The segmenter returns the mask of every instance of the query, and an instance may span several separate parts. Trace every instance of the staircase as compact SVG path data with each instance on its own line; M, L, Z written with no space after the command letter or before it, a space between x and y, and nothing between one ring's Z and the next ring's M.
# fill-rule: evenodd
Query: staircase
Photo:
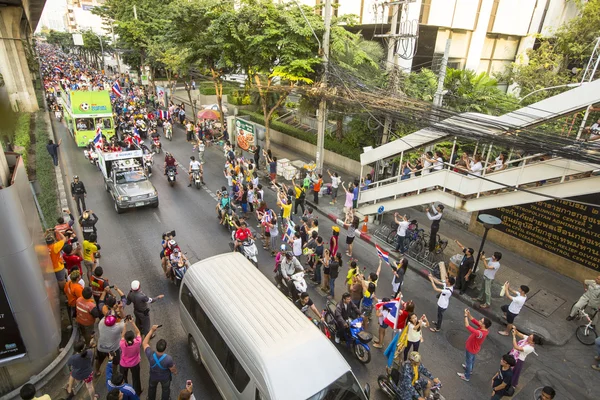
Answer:
M359 212L365 215L375 214L381 205L386 211L434 202L440 202L457 209L474 211L548 200L548 195L558 198L566 198L598 192L600 187L599 165L556 157L543 161L537 161L541 155L535 155L531 157L510 161L506 170L485 174L480 177L453 171L453 165L445 164L444 169L405 180L395 177L373 183L365 190L361 190L359 197ZM600 101L600 79L499 117L473 113L463 113L389 143L361 153L361 164L364 166L392 157L432 144L450 136L447 132L475 132L489 136L491 143L496 136L532 127L577 111Z

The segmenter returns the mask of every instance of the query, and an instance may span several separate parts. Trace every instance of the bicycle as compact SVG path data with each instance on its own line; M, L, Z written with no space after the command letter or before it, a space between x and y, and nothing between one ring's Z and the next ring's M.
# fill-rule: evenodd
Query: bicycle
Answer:
M576 328L576 337L582 344L587 345L593 345L598 335L592 322L598 312L598 310L590 317L584 310L580 310L580 312L584 318L589 322Z
M590 306L589 303L582 308L577 310L577 312L573 319L578 321L583 318L584 318L583 311L587 310L588 315L592 313L592 315L591 319L594 320L598 312L598 309ZM577 303L577 302L578 301L574 302L570 309L570 310L574 310L573 309Z

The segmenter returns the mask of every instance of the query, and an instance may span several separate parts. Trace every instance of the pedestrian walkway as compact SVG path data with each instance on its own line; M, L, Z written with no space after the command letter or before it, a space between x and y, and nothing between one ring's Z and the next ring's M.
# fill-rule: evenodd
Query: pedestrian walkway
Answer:
M504 323L503 313L500 309L501 305L511 303L508 299L499 297L501 286L505 281L509 281L514 289L526 284L530 289L527 302L516 320L516 327L523 332L537 333L544 338L547 343L562 346L571 338L575 331L577 324L565 320L573 303L582 295L582 283L573 280L526 259L505 248L488 241L483 251L489 256L499 250L503 255L500 268L497 273L492 290L492 306L485 309L478 308L479 303L474 300L479 294L480 276L474 286L463 295L459 295L457 290L455 294L461 301L497 322ZM454 241L458 240L462 245L474 248L477 252L482 238L470 232L464 226L452 221L442 220L439 232L442 239L448 240L448 245L444 252L443 259L447 262L452 255L463 253ZM343 211L344 199L344 191L339 190L337 204L331 205L329 197L322 197L317 205L312 202L312 197L307 195L307 202L316 209L341 225L345 215ZM284 146L271 144L271 148L275 156L292 160L306 160L310 157ZM367 233L361 233L360 238L373 245L377 244L387 251L392 251L392 246L372 235L379 226L373 223L367 223ZM418 221L420 227L428 231L430 223L424 211L415 207L396 211L400 214L406 214ZM324 170L337 171L344 182L351 182L358 178L346 171L336 170L325 163ZM424 265L413 259L408 265L426 278L430 270ZM389 224L393 222L393 213L383 215L381 224ZM476 274L484 273L481 261ZM326 172L323 178L325 183L331 182ZM394 253L390 253L393 260L398 258Z

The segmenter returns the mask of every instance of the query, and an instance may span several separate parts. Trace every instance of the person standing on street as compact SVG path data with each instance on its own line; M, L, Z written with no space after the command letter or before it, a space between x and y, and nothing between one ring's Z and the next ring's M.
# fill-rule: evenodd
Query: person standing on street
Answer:
M75 354L71 355L66 364L71 368L71 370L66 390L70 398L74 397L73 387L77 381L83 381L88 391L91 400L97 399L93 383L94 376L93 373L93 350L87 348L85 342L80 341L74 345Z
M313 201L317 206L319 203L319 195L321 188L323 180L322 178L322 174L318 174L317 179L313 181Z
M118 320L117 316L110 314L100 320L98 324L98 338L96 350L95 371L95 377L100 376L100 369L104 361L108 356L111 361L114 357L114 364L111 364L113 374L117 369L121 359L120 340L122 331L125 325L123 321Z
M400 219L400 215L398 213L394 213L395 222L398 226L396 236L396 246L393 252L399 252L404 255L405 248L407 244L406 241L406 236L407 230L410 224L405 214Z
M499 331L498 333L503 336L508 336L514 326L513 324L514 320L521 310L527 298L527 294L530 290L528 286L524 285L521 285L518 291L510 289L510 285L507 281L505 284L505 296L511 300L511 303L508 305L504 305L500 308L504 313L506 317L507 323L507 327L505 331ZM514 296L511 296L511 291Z
M92 233L89 237L89 239L83 241L83 256L84 266L86 267L86 271L88 282L91 282L92 273L95 269L97 265L96 258L96 254L100 249L100 245L95 241L97 240L96 235Z
M125 324L121 333L120 346L121 352L120 367L120 371L124 378L125 382L128 382L128 375L130 370L131 372L132 385L135 391L139 396L142 392L140 376L140 366L141 358L140 353L142 340L140 331L133 322L131 316L125 317ZM131 324L133 331L127 329L128 324Z
M79 223L81 227L83 234L84 240L89 240L92 234L97 234L97 229L95 225L98 221L98 218L95 213L91 210L85 210L79 219Z
M469 247L469 248L464 247L457 239L455 242L462 250L464 254L458 269L458 274L456 278L456 287L461 295L466 291L467 287L467 283L469 279L473 269L474 263L474 256L473 258L474 249Z
M339 177L338 173L334 171L333 175L328 169L327 171L331 179L331 193L332 201L329 203L332 205L336 204L336 202L338 191L339 186L341 182L341 177Z
M92 339L96 320L101 315L96 303L93 298L92 293L92 289L89 287L85 287L82 291L82 296L76 300L76 320L78 324L81 336L84 338L85 344L89 345Z
M61 254L66 242L65 236L61 232L50 230L46 232L45 240L50 256L54 273L60 289L63 290L66 283L67 276L67 272L65 268L64 261Z
M480 293L479 297L477 301L481 302L480 308L486 308L490 307L491 303L491 291L492 283L495 277L495 275L500 267L500 262L499 262L502 257L502 253L498 252L494 252L493 256L490 258L485 258L485 256L482 252L481 259L484 265L483 280L483 284Z
M71 192L73 200L76 202L77 208L80 215L87 209L86 207L85 200L87 193L84 184L80 181L78 176L74 174L73 178L73 182L71 182Z
M144 337L150 330L150 309L147 305L164 297L164 295L159 295L154 298L149 297L140 290L140 283L137 279L131 282L131 290L127 296L126 301L127 305L132 304L134 305L135 324L140 330Z
M430 208L426 208L426 212L428 219L432 221L430 233L429 251L434 252L437 241L437 233L439 230L441 220L443 216L444 205L440 204L436 207L432 204L432 209L433 215L430 211Z
M475 358L479 351L489 332L489 329L492 323L489 319L484 317L480 320L472 319L469 309L465 309L464 320L465 327L470 333L470 335L466 342L466 357L465 364L462 364L465 373L458 372L457 375L464 381L469 382L474 366ZM471 323L477 327L475 328L471 327Z
M161 400L169 400L170 396L170 386L172 378L172 374L177 374L177 369L171 356L165 353L167 343L165 339L158 340L155 352L150 348L149 341L159 327L159 325L153 325L143 341L142 346L145 354L149 361L150 367L148 394L147 400L155 400L158 385L160 382L162 391Z
M593 280L584 280L583 284L585 292L579 299L572 308L569 315L565 320L569 321L573 320L578 312L588 306L595 309L600 306L600 275Z
M513 371L512 373L512 368L515 364L515 360L513 356L509 354L504 354L500 361L500 370L496 373L492 379L492 395L491 400L499 400L506 395L507 389L511 386Z
M58 149L62 142L62 139L59 139L58 144L54 144L53 140L49 140L47 145L46 146L47 150L51 157L52 157L54 166L58 166Z
M435 325L429 329L433 332L438 332L440 331L443 319L443 314L449 306L450 297L451 297L454 290L455 279L452 277L447 277L446 281L442 282L430 274L428 276L433 288L438 293L438 300L437 304L438 308L437 315L437 321L432 324ZM441 285L443 287L438 289L437 285Z
M535 334L526 335L512 328L513 346L509 353L515 358L515 364L513 371L512 386L516 387L519 383L519 379L523 364L526 358L530 353L535 352L534 346L541 343L540 337ZM517 336L521 339L517 341Z

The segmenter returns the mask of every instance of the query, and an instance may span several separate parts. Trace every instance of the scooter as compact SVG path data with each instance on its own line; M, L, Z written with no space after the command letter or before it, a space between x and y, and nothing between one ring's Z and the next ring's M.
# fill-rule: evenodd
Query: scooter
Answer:
M84 150L84 155L87 160L93 165L99 168L98 163L98 156L93 147L89 147Z
M160 137L157 136L152 138L151 151L155 153L160 154L162 150L161 142L160 141Z
M347 348L351 349L355 356L361 363L366 364L370 362L371 358L370 348L368 344L374 337L371 333L364 331L363 324L363 317L360 317L353 320L347 320L349 326L348 331L350 332L345 332L342 339L345 340ZM335 304L328 300L324 316L330 332L337 333L337 326L335 322Z
M170 185L172 186L175 184L176 180L176 167L172 166L171 167L167 167L167 179Z
M245 240L239 248L238 246L238 250L249 260L257 267L258 267L257 261L258 262L257 258L258 250L254 240L249 237L246 241ZM233 231L231 236L232 240L232 249L233 251L235 240L235 231Z
M170 142L172 139L172 127L169 127L165 128L165 136Z
M192 173L192 179L193 183L197 189L200 189L201 185L204 184L203 178L199 170L193 170Z
M398 369L393 368L387 375L378 375L378 384L381 390L385 393L388 398L392 399L396 399L401 398L402 391L397 383L400 378ZM432 384L432 387L430 389L430 393L426 400L446 400L440 393L441 383L436 384ZM424 397L422 391L418 391L421 396Z
M176 284L179 287L188 268L187 262L183 260L180 260L177 264L173 263L171 263L170 269L170 273L169 274L172 282Z

